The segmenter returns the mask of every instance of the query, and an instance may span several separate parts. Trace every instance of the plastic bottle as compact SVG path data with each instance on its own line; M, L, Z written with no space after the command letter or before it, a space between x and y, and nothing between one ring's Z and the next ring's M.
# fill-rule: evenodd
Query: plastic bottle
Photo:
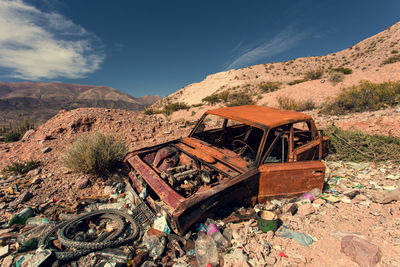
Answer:
M212 237L219 246L225 247L225 248L230 246L230 242L225 238L219 230L214 221L208 219L207 222L207 234Z
M319 198L322 192L321 191L319 188L315 188L310 191L310 192L303 194L301 198L304 199L309 199L311 203L312 202L314 201L314 200Z
M27 207L18 214L16 215L9 221L8 226L9 227L15 224L17 224L24 225L29 218L34 216L34 212L32 208L31 207Z
M202 232L200 232L198 237L195 243L195 249L197 262L199 267L211 266L215 266L219 263L217 247L215 242L213 238Z

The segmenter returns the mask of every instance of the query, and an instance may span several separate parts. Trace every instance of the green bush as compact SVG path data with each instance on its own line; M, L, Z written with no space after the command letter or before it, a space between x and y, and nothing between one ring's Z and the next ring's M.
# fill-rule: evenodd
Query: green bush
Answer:
M4 139L6 143L15 142L21 139L21 137L22 137L20 133L16 132L11 132L6 134L5 135L5 139Z
M314 70L306 72L304 76L304 79L309 80L316 80L321 78L323 74L324 71L321 69L317 70Z
M376 110L395 105L400 101L400 82L388 82L377 84L365 81L357 85L345 90L331 102L324 106L321 110L322 113L334 115L343 114L349 112L359 112Z
M341 72L339 72L335 71L330 74L329 81L334 84L336 84L343 81L344 79L344 74Z
M287 110L301 111L310 110L314 109L316 105L315 104L312 100L300 101L301 100L297 101L295 99L287 97L281 96L280 96L276 98L278 102L280 108Z
M277 90L281 87L281 83L279 82L262 82L264 83L260 83L258 86L262 91L267 93L276 91Z
M360 132L362 131L346 130L340 129L334 125L330 125L324 132L329 138L330 142L330 150L336 154L330 156L337 160L350 161L354 162L373 161L377 162L390 160L399 162L400 146L400 138L377 135L370 135Z
M352 74L353 70L352 72L352 69L348 68L341 67L333 69L334 71L343 73L345 75Z
M72 146L67 152L64 158L64 164L69 168L74 171L86 173L90 172L100 174L105 170L112 170L112 168L122 161L123 158L127 151L127 148L122 139L111 134L104 134L100 132L96 132L90 134L82 135Z
M2 170L3 173L12 173L16 175L20 174L24 174L40 166L40 161L30 160L31 161L21 162L13 162Z
M396 62L400 61L400 55L396 55L392 56L383 61L381 65L391 64Z

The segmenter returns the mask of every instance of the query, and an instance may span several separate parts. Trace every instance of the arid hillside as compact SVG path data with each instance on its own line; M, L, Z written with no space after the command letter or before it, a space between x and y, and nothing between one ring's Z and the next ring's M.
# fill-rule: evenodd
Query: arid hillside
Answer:
M209 106L211 102L203 99L207 97L215 100L215 94L230 94L246 95L255 103L268 106L279 106L277 99L283 97L306 101L312 101L317 107L329 99L336 96L345 88L356 85L365 80L377 83L388 81L395 81L400 79L400 22L377 34L341 51L323 56L307 57L299 58L284 62L261 64L241 69L234 69L210 75L200 82L191 84L156 102L151 108L155 111L160 110L168 103L184 103L192 108L190 114L198 114L198 110L203 111L202 107ZM174 115L175 119L188 118L187 113L183 116ZM225 105L221 100L218 105Z
M30 122L44 122L56 114L60 110L64 109L69 110L81 107L93 107L116 108L138 111L142 110L159 99L159 96L145 96L140 98L136 98L106 86L98 86L82 85L59 83L35 83L31 82L13 83L0 82L0 124L7 124L10 122L20 122L24 117L28 118Z

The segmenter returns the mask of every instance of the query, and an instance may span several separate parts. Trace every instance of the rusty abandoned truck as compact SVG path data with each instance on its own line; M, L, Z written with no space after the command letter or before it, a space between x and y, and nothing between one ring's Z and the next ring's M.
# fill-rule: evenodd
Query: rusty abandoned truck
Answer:
M325 173L325 166L320 160L326 155L328 138L318 129L310 116L297 112L259 106L240 106L220 108L207 111L195 125L189 136L155 146L134 151L127 154L125 160L130 168L130 178L135 189L154 211L164 214L175 232L183 235L190 226L209 215L215 208L227 205L254 205L274 198L293 197L317 188L322 190Z

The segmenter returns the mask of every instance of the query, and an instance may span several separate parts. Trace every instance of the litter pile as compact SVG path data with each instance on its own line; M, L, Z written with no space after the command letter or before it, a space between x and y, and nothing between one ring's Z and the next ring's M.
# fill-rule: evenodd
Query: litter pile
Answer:
M238 266L263 266L267 265L290 266L301 264L319 264L323 258L311 252L316 250L323 254L327 245L337 253L336 263L348 264L352 261L362 266L374 266L379 263L395 266L400 262L395 253L399 250L400 238L397 230L400 213L397 203L399 199L399 189L395 186L400 176L388 174L388 170L398 170L393 166L378 167L370 164L327 162L327 176L324 190L315 189L297 198L277 200L273 200L263 205L258 204L253 208L245 207L230 209L230 215L219 218L211 218L199 223L183 236L178 236L172 232L165 217L161 214L154 214L141 199L126 180L104 188L107 198L92 197L78 200L69 213L53 200L45 206L24 208L7 222L3 222L0 232L2 266L50 266L57 263L63 266ZM352 231L338 214L343 210L343 216L350 215L345 210L352 207L354 217L364 212L363 208L367 208L373 214L374 220L385 221L385 228L391 238L389 246L393 246L391 253L387 254L388 246L377 239L376 230L380 230L379 226L372 227L367 217L362 220L370 233L365 234L363 226L358 227L360 231ZM389 215L380 217L383 210L377 208L389 209ZM373 176L376 181L364 178Z

